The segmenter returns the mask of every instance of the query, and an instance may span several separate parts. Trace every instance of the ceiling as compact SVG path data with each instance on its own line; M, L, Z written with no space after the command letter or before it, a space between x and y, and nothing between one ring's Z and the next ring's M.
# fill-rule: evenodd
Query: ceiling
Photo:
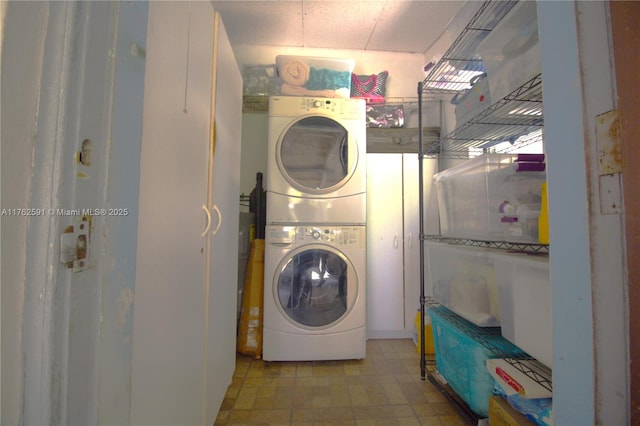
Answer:
M221 15L232 45L263 45L289 47L298 47L424 53L442 33L448 24L464 4L461 0L436 1L432 0L311 0L277 1L273 0L247 1L242 0L224 1L212 0L214 7Z

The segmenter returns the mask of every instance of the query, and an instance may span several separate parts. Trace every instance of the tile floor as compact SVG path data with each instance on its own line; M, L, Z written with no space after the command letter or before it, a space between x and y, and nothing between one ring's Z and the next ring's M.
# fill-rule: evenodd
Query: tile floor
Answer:
M400 426L405 425L465 425L464 419L447 399L427 380L420 380L419 355L412 340L408 339L368 340L366 358L361 360L301 362L267 362L238 354L236 369L232 383L225 397L215 425L249 425L253 426L302 425Z

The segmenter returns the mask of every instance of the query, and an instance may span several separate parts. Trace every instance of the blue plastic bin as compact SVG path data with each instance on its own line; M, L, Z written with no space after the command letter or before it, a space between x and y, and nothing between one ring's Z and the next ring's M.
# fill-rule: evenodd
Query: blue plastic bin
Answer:
M489 399L493 392L495 383L493 378L486 369L486 360L496 358L528 358L527 354L501 336L499 327L479 327L444 307L432 307L427 310L432 320L436 361L438 371L447 381L456 394L464 400L474 412L480 416L487 417L489 412Z

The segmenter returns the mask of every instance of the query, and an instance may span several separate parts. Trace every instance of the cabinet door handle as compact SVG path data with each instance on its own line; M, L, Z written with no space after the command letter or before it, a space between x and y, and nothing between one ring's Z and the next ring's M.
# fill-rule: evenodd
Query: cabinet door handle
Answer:
M413 233L409 232L408 239L408 247L411 248L412 248L412 234Z
M205 228L201 235L201 237L204 237L208 232L210 228L211 222L211 215L206 205L203 204L202 207L202 211L203 209L206 215L207 219L207 220Z
M222 214L217 205L213 204L213 209L217 214L219 220L215 228L212 232L212 235L216 235L220 228L222 223Z
M397 249L398 247L398 234L395 234L394 239L394 248Z

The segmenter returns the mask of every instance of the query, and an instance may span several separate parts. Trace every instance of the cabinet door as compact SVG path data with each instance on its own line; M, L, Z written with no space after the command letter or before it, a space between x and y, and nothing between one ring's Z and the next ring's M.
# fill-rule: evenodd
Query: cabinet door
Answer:
M213 12L209 3L150 2L149 7L140 181L139 217L133 331L131 424L204 424L204 383L206 323L206 238L202 235L206 220L203 208L207 201L213 42Z
M206 415L206 424L213 424L217 413L231 380L235 366L237 294L238 254L239 205L240 183L240 156L242 105L242 78L223 24L218 13L216 13L214 29L215 33L215 48L214 52L215 78L214 130L212 134L211 153L212 157L210 174L212 179L210 183L209 204L212 217L209 254L210 264L208 281L210 286L208 297L208 337Z
M404 273L405 295L405 331L413 333L415 326L415 315L420 305L420 269L419 208L420 202L419 195L419 162L417 154L403 154L403 174L404 244ZM439 234L439 221L436 197L433 182L433 174L437 172L438 160L431 158L423 158L423 194L424 234L429 235ZM425 284L425 294L429 295L430 290Z
M402 154L367 154L367 326L369 338L397 337L397 332L404 329L403 251L402 182Z
M416 312L419 308L420 263L419 216L419 165L418 154L403 154L403 213L404 237L404 329L411 333L415 328L414 321Z

